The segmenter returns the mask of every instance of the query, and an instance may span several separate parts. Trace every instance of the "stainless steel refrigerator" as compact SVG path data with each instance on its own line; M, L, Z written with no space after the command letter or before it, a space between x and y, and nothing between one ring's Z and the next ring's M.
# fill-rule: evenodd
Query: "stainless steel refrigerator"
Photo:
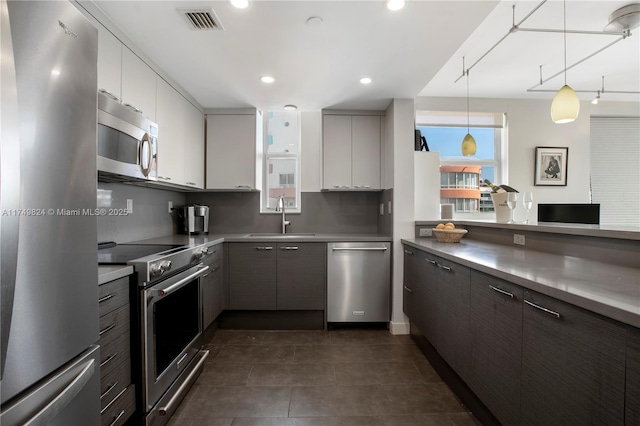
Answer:
M93 425L100 423L97 266L96 254L97 240L96 217L91 215L96 206L96 189L97 31L70 2L63 1L1 1L1 178L0 211L1 299L1 379L0 383L1 405L0 424Z

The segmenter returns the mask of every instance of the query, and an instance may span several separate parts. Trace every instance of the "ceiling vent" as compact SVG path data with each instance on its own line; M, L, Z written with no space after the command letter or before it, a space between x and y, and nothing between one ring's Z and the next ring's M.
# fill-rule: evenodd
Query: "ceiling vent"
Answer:
M178 9L178 11L186 20L193 29L198 30L222 30L224 29L213 9Z

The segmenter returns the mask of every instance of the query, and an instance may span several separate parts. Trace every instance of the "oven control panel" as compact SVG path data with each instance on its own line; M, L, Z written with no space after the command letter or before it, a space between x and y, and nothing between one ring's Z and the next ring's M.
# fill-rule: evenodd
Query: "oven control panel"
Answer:
M150 264L149 270L152 277L156 277L161 275L170 270L172 266L172 262L169 260L163 260Z

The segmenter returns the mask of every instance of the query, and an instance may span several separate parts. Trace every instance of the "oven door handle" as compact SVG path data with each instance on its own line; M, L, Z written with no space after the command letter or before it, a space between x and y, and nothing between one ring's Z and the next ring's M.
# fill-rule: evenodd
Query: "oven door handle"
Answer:
M160 297L166 296L179 289L190 282L194 279L202 275L208 270L209 270L209 266L199 265L198 267L199 269L195 272L166 288L157 290L152 290L152 293Z

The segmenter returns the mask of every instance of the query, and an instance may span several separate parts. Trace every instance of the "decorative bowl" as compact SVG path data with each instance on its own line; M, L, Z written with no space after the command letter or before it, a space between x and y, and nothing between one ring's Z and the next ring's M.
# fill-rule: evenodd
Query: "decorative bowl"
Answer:
M439 242L448 243L459 243L463 236L468 232L466 229L462 229L444 230L440 229L432 228L432 231L436 238Z

